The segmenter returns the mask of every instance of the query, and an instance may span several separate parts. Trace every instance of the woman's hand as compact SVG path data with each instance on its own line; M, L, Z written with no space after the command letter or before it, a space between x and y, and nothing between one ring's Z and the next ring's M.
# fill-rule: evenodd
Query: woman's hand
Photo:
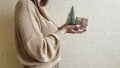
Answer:
M73 25L63 24L62 26L58 28L59 30L65 33L70 33L74 34L75 33L80 34L85 32L87 30L79 30L81 27L81 25Z

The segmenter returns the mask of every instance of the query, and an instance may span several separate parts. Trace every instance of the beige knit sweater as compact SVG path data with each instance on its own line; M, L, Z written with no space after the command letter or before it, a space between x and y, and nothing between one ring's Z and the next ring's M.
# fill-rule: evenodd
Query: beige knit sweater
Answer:
M58 31L58 29L56 25L52 21L46 13L44 9L45 8L41 8L41 12L42 10L46 15L46 16L44 16L44 15L40 13L36 7L32 2L33 1L27 0L19 0L16 6L15 13L15 27L16 39L17 45L18 57L21 63L24 65L28 66L30 68L51 68L59 62L60 58L60 39L63 33L60 31ZM47 19L46 17L47 16L49 18Z

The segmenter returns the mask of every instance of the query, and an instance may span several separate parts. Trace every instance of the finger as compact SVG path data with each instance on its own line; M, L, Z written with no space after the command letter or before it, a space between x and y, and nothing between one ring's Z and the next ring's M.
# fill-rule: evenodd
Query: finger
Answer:
M87 31L85 30L81 31L78 31L75 33L80 34L81 34Z
M80 28L82 26L80 25L74 25L78 28Z
M77 32L80 34L81 34L87 31L85 30Z
M71 29L72 32L70 33L79 33L80 31L73 29Z
M72 25L70 26L74 29L78 29L82 26L80 25Z
M68 25L68 28L73 29L77 26L74 25Z

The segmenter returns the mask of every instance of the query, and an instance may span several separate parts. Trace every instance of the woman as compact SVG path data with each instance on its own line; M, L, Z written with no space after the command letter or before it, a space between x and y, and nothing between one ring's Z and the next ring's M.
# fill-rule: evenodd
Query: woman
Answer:
M15 11L15 28L16 38L18 54L18 57L20 61L24 66L26 68L58 68L58 63L60 59L60 41L62 36L66 33L78 33L80 34L86 31L83 30L83 31L74 30L75 28L79 29L81 27L79 26L73 25L69 25L65 24L58 28L46 13L46 12L43 7L48 3L48 0L19 0L16 6Z

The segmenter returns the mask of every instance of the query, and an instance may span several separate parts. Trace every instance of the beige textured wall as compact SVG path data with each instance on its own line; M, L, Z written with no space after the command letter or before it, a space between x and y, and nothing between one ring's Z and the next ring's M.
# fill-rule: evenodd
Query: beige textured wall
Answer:
M61 68L120 68L120 18L120 0L50 0L50 2L47 8L50 14L57 24L58 25L60 25L64 23L71 6L73 5L75 6L76 16L85 17L89 18L89 23L88 30L85 34L79 35L70 35L66 34L63 39L62 46L61 44L62 52L62 57Z
M120 26L119 28L120 24L120 13L119 15L120 9L119 0L50 0L50 1L47 7L46 8L50 14L51 17L53 18L57 25L61 25L65 22L66 18L71 6L73 5L75 6L76 16L85 17L89 18L89 22L88 31L85 33L81 35L73 34L75 35L67 34L63 37L61 48L62 52L62 55L61 68L120 68ZM14 34L14 17L13 19L14 13L14 7L16 3L17 0L0 0L0 68L22 68L16 57L15 47Z
M14 16L13 18L14 14L13 16L14 12L13 14L14 10L14 6L16 2L15 0L0 0L0 68L17 68L15 67L20 68L21 66L16 57L15 45L14 36Z

